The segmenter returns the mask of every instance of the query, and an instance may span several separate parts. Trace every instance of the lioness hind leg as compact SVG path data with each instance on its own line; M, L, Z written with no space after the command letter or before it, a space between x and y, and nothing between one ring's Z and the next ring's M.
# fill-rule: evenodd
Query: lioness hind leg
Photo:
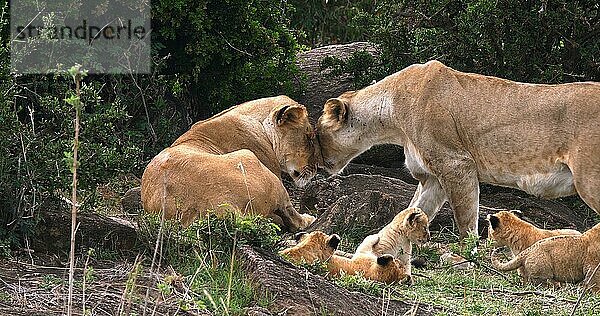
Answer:
M455 221L458 227L459 233L461 239L467 237L469 233L478 234L478 219L479 197L479 182L477 176L476 168L463 164L453 165L448 163L442 173L445 177L439 179L441 185L447 195L454 214Z
M573 180L576 191L585 203L600 214L600 156L597 149L600 148L600 133L586 135L584 141L580 143L572 157L567 163L573 175Z
M585 203L591 208L595 211L600 214L600 161L593 166L589 166L584 168L579 168L577 175L574 172L574 184L578 194Z

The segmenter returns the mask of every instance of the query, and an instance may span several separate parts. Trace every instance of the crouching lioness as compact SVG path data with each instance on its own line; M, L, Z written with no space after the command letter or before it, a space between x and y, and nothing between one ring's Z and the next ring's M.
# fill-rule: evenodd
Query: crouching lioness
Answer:
M445 201L450 202L461 237L470 232L477 233L477 224L479 200L479 183L483 182L520 189L535 195L550 198L578 194L595 212L600 212L600 114L600 84L591 82L554 85L526 84L482 75L459 72L435 61L424 64L412 65L372 85L358 91L348 92L327 101L317 126L322 152L324 168L333 173L340 172L350 160L376 144L392 143L403 146L407 168L420 183L409 206L421 208L432 220Z
M316 172L315 148L313 144L314 132L309 122L306 108L285 95L247 102L224 111L208 119L195 124L169 147L160 152L149 164L143 174L141 196L143 207L148 212L159 213L164 205L166 218L178 218L184 225L188 225L207 209L215 209L222 204L228 204L242 213L260 214L271 218L278 224L292 231L307 227L315 218L307 214L299 214L293 207L280 178L282 171L291 175L297 185L304 186Z

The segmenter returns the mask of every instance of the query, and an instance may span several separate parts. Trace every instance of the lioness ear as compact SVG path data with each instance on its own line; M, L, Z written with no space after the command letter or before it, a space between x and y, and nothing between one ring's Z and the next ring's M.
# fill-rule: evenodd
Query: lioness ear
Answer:
M499 218L495 215L490 215L492 214L488 215L488 218L487 218L490 223L491 226L494 230L498 228L496 227L499 227L500 222Z
M327 242L327 244L332 248L336 250L340 242L340 237L336 234L334 234L330 236Z
M332 124L332 125L337 124L341 125L347 121L348 115L348 107L347 103L343 100L339 98L332 98L327 100L324 106L323 114L326 121Z
M294 239L297 241L300 241L302 238L303 237L308 233L305 232L299 232L294 235Z
M279 109L275 111L274 116L274 120L277 126L287 123L299 122L302 119L307 116L306 110L303 106L295 105L285 105Z
M386 255L379 256L377 259L377 264L382 266L386 266L388 264L392 261L393 261L394 257L393 256L389 254L384 254Z

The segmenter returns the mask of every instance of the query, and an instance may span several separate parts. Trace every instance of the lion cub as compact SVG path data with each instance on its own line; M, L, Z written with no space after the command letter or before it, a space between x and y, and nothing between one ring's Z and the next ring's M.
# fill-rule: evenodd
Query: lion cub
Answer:
M495 250L492 254L492 263L495 268L501 271L510 271L520 269L523 280L536 284L551 282L563 282L576 283L584 280L589 282L590 288L596 292L600 292L600 271L596 271L600 263L600 223L581 235L554 236L538 241L517 255L510 261L503 263L494 258Z
M514 256L518 254L536 242L548 237L564 235L582 235L579 231L568 229L563 229L551 230L541 229L523 220L516 215L522 212L516 211L501 211L495 214L488 215L489 227L488 235L493 239L497 247L505 246L509 248Z
M318 231L307 234L301 235L297 245L286 249L279 253L286 256L292 261L296 263L303 262L312 263L316 261L326 262L328 271L333 275L339 275L343 272L344 273L353 275L361 272L365 278L388 283L399 282L411 279L397 259L390 255L385 255L378 257L370 253L363 253L355 254L351 259L343 256L335 255L334 252L338 245L340 240L336 234L330 236Z
M411 264L410 264L412 249L412 243L421 244L429 240L430 237L428 216L422 210L418 208L411 207L404 210L396 215L393 220L376 234L367 236L357 248L355 253L370 253L378 257L383 255L388 254L398 259L400 265L404 268L406 273L410 275Z
M350 275L361 274L365 278L389 284L397 282L411 284L413 279L406 272L402 262L391 255L387 254L378 257L372 254L362 253L356 253L351 259L343 256L333 255L328 262L328 269L332 275L340 275L342 272Z
M280 251L280 254L286 256L292 262L297 264L303 262L311 264L317 261L324 262L329 259L333 255L339 244L340 238L337 234L329 235L326 234L321 231L315 231L310 233L306 233L302 232L295 235L298 244L292 247Z

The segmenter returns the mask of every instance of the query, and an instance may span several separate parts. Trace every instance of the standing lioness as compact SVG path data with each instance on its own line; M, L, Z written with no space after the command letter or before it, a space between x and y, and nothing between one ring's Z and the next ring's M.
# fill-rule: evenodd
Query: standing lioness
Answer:
M164 207L166 218L179 218L183 225L187 225L208 209L215 209L221 204L228 204L243 213L261 214L273 218L275 222L292 231L306 227L314 221L314 217L307 214L300 215L292 206L289 196L280 179L281 171L289 173L297 185L304 186L316 172L315 148L313 144L314 132L309 122L306 108L285 95L247 102L229 109L206 120L196 123L170 146L157 155L148 165L142 177L141 198L145 211L157 213Z
M424 64L413 65L359 91L345 93L327 101L317 126L325 168L333 173L340 172L350 160L376 144L392 143L404 146L406 165L419 184L409 207L420 207L432 220L445 201L450 201L461 237L477 230L479 183L483 182L521 189L531 194L550 198L578 194L595 212L600 212L600 84L591 82L550 85L520 83L488 76L459 72L435 61Z

